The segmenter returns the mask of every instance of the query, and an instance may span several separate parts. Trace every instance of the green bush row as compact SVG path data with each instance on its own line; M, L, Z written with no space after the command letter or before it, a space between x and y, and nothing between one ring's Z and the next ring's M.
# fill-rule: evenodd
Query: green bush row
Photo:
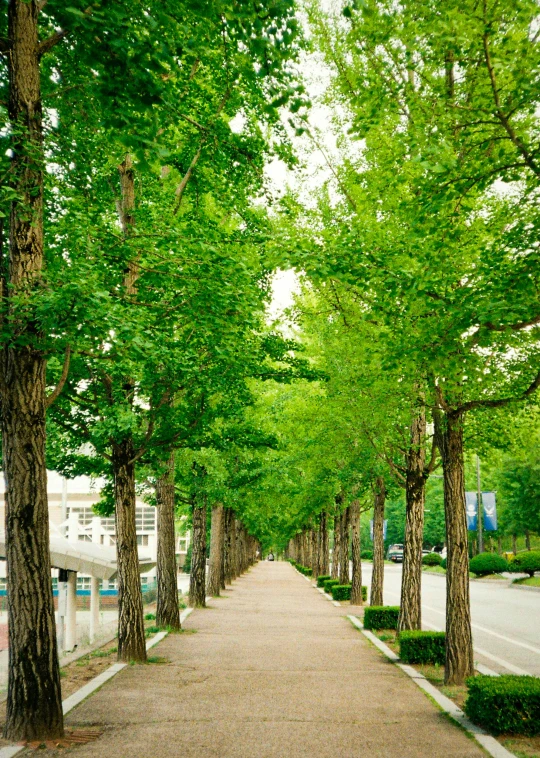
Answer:
M468 696L465 705L465 712L470 719L493 734L510 733L532 736L540 735L540 678L530 676L504 675L499 677L485 676L472 677L467 680Z
M339 585L339 580L330 578L325 581L323 587L324 585L324 590L326 593L331 594L333 585Z
M366 549L361 551L361 559L370 560L374 559L373 558L373 551L371 550Z
M400 610L399 606L370 606L365 608L364 617L364 627L367 629L397 629L398 619Z
M470 564L470 571L477 576L484 576L495 573L500 573L509 569L508 562L501 556L495 553L480 553L471 559Z
M440 554L434 552L430 552L422 557L422 564L429 566L440 566L443 560Z
M338 584L334 584L331 589L332 598L337 601L343 601L350 600L351 596L352 586L351 584L342 585ZM362 585L362 597L363 601L367 601L367 587Z
M513 573L526 573L533 577L535 572L540 572L540 551L536 550L537 551L528 551L518 554L509 561L507 570Z
M331 577L330 575L319 575L317 579L317 587L322 588L324 587L324 582L332 578Z
M308 567L302 566L297 564L296 567L299 572L304 575L309 577L312 576L312 569Z
M400 657L404 663L417 664L427 663L440 664L445 664L445 632L415 631L404 631L399 633Z

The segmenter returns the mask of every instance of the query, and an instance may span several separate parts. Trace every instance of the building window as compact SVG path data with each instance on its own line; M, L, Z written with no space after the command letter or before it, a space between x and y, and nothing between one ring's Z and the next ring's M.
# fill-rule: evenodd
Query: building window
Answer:
M140 546L148 546L149 542L149 536L146 534L142 534L137 535L137 544Z
M91 577L86 577L78 576L77 579L77 589L80 590L90 590L91 588Z
M87 534L79 534L78 537L78 541L85 542L92 542L92 538Z

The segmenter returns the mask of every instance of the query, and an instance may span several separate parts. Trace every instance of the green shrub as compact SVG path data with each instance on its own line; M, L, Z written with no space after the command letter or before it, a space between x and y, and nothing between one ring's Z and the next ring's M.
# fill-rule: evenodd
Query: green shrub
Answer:
M527 551L518 554L508 563L508 571L515 573L527 573L531 578L535 572L540 572L540 551Z
M440 567L446 570L447 566L447 559L445 558L443 558L440 565L442 566Z
M297 565L296 567L298 571L304 575L305 576L311 576L312 574L312 569L308 567Z
M495 573L499 573L508 570L508 563L503 557L495 553L481 553L471 559L470 564L470 571L478 576L484 576Z
M317 579L317 587L322 588L324 587L324 582L332 578L331 577L330 575L319 575Z
M400 609L399 606L371 606L365 608L364 617L364 627L367 629L397 629L398 618Z
M367 550L367 549L361 551L361 559L370 560L374 559L373 558L373 551L371 550Z
M324 591L329 594L331 594L332 588L335 585L339 585L339 580L337 579L329 579L324 582Z
M343 601L350 600L351 592L351 584L342 585L338 584L332 586L331 591L332 596L333 600L339 601Z
M466 681L469 689L465 707L466 715L476 723L494 734L506 733L523 734L530 736L540 735L540 678L530 676L510 675L503 675L499 677L485 676L471 677Z
M422 557L422 564L428 566L440 566L442 562L442 558L439 553L430 552Z
M405 663L422 663L445 664L445 632L415 631L404 631L399 634L400 656L401 660Z

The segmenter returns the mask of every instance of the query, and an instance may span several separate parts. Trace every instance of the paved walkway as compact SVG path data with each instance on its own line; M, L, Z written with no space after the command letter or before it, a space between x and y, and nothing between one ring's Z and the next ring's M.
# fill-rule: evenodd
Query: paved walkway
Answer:
M76 758L167 758L171 757L310 758L388 757L397 758L479 758L485 755L461 730L454 726L398 668L386 661L344 617L349 608L332 606L286 563L259 563L208 609L194 612L185 627L196 632L169 636L151 652L167 659L167 663L128 667L69 715L68 726L103 726L106 732L96 741L69 751Z

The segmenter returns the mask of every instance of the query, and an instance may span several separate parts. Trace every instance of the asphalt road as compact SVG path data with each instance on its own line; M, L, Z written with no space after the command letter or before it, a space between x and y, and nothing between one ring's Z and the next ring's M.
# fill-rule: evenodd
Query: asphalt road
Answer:
M476 661L496 672L503 673L530 674L540 677L540 591L528 591L509 587L503 583L488 581L471 581L470 585L473 639ZM445 630L445 576L424 572L422 584L422 612L424 628ZM385 565L384 588L384 603L390 605L399 605L402 565ZM366 562L363 566L363 584L370 585L372 565Z

